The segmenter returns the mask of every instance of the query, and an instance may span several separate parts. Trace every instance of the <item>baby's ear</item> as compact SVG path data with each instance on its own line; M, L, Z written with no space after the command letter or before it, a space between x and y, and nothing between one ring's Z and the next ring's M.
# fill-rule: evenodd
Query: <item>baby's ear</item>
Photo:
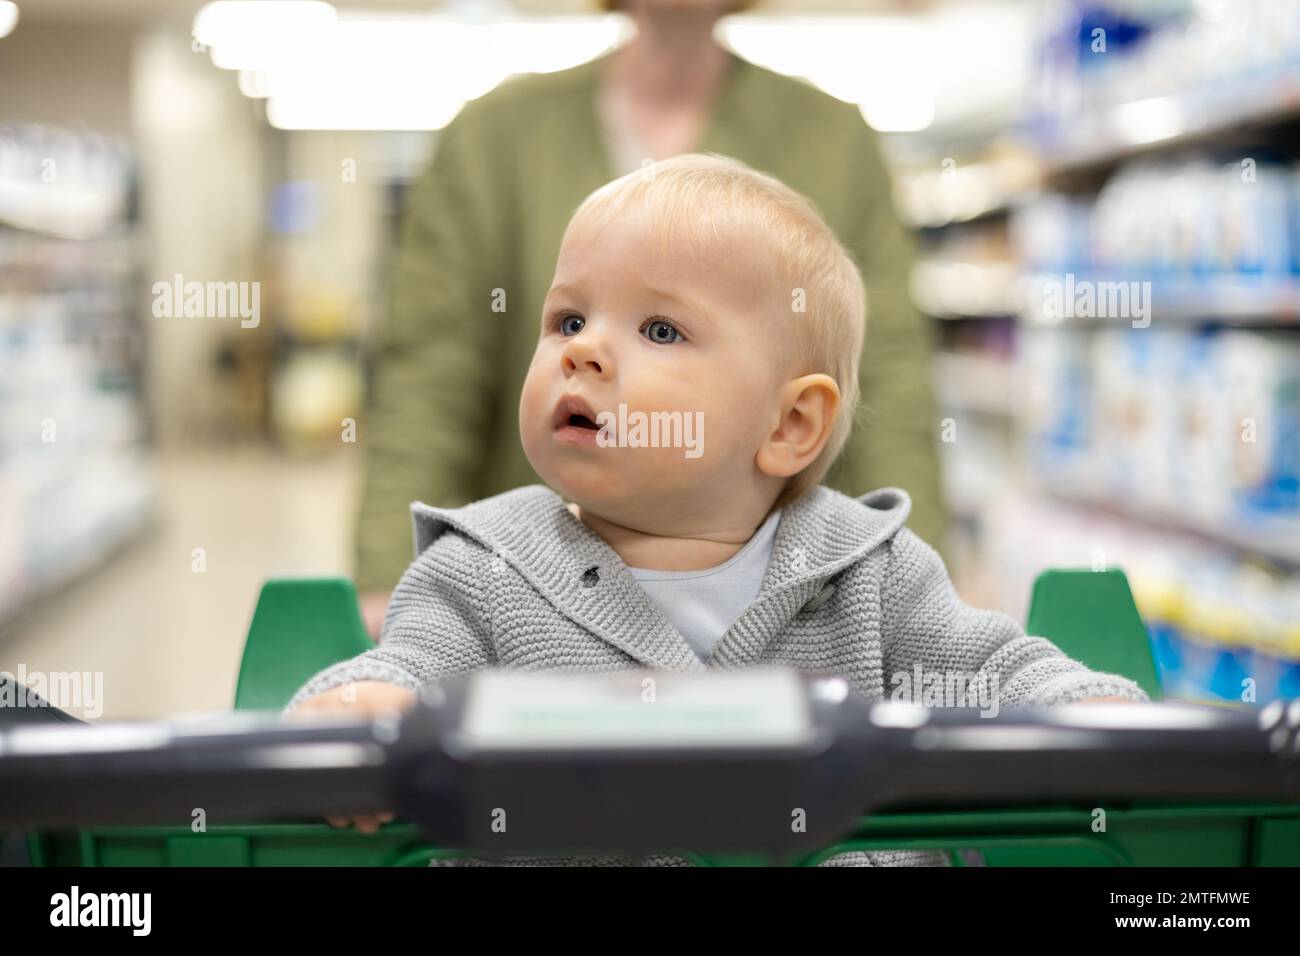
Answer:
M840 402L840 392L835 380L821 372L798 377L787 382L779 390L777 413L774 426L758 451L755 462L763 473L776 477L789 477L798 473L815 461L829 438Z

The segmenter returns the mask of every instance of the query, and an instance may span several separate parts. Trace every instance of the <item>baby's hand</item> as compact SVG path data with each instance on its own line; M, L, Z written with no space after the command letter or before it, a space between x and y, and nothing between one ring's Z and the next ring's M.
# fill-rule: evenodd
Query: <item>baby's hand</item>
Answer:
M335 714L356 719L372 720L384 716L393 716L407 709L417 702L417 694L403 687L379 680L364 680L349 682L305 699L287 714L288 718L308 715Z
M290 719L305 719L329 713L360 720L369 720L396 715L414 705L418 699L415 693L405 688L382 681L367 680L348 683L305 699L285 716ZM331 825L343 828L354 822L359 831L366 833L376 832L380 825L394 820L394 814L389 812L352 818L344 817L325 817Z
M361 592L358 598L358 606L365 628L373 640L378 641L380 636L388 605L392 596L391 590Z

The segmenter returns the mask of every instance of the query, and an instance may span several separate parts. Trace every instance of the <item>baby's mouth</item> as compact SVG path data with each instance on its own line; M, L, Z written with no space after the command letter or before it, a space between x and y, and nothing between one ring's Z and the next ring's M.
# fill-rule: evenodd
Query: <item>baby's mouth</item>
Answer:
M593 431L599 431L595 413L587 402L579 396L573 395L565 395L557 405L553 417L553 429L557 431L567 428L572 428Z

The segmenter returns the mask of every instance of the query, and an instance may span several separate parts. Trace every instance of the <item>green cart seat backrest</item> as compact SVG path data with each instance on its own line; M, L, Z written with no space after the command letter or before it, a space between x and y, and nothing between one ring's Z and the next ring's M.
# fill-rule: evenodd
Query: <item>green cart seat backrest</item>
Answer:
M262 588L245 645L237 684L235 710L281 710L300 686L321 669L375 647L360 618L356 592L351 581L341 578L269 579Z
M1125 575L1121 570L1053 569L1042 572L1035 581L1026 629L1028 633L1049 639L1068 655L1094 670L1117 674L1133 680L1154 700L1162 699L1161 685L1146 627L1139 614Z

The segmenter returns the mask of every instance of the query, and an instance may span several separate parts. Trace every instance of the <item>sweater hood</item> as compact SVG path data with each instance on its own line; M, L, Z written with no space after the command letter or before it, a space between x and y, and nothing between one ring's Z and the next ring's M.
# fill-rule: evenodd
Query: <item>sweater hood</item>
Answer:
M460 532L520 569L528 577L546 581L601 566L624 565L617 553L568 509L563 499L547 486L532 485L505 492L459 508L438 508L419 502L412 503L416 557L450 528ZM820 485L785 506L774 541L772 557L759 594L804 580L829 578L891 537L904 523L912 505L905 490L884 487L855 499Z

